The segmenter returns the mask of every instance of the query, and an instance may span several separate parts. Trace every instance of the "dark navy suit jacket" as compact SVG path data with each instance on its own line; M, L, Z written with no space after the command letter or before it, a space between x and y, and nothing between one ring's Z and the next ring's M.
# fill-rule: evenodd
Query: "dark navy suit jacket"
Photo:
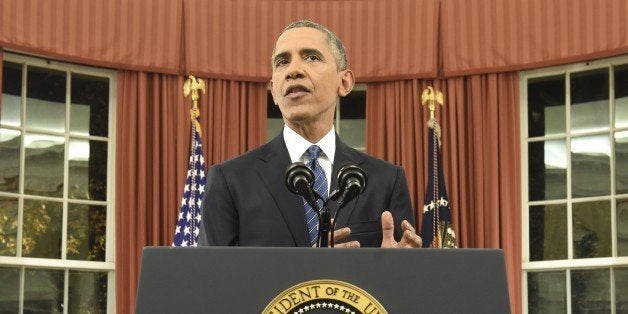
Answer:
M208 173L206 189L202 203L202 221L199 237L199 245L225 246L229 245L250 246L310 246L301 197L290 192L285 183L285 171L291 161L281 132L276 138L262 146L231 160L213 166ZM395 223L395 239L400 240L401 235L400 222L406 218L410 223L415 223L405 175L402 168L362 153L346 145L336 135L336 150L334 159L330 192L338 188L337 175L341 166L348 162L353 162L363 169L368 178L367 186L362 194L342 208L337 219L336 229L347 226L351 228L350 240L358 240L362 247L377 247L382 244L381 215L384 210L391 210ZM334 202L330 202L330 209L333 215L336 209Z

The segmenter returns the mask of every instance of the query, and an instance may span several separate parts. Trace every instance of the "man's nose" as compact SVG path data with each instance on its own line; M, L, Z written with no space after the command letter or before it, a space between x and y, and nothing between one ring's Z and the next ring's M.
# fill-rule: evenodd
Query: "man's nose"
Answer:
M286 79L295 79L304 77L305 75L302 62L299 60L294 60L290 63L286 73Z

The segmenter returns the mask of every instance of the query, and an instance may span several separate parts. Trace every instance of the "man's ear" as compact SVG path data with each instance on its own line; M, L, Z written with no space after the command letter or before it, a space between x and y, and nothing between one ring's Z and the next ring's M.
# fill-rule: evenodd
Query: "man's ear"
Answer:
M347 69L348 70L341 71L341 84L338 91L338 96L343 97L349 94L353 88L355 84L355 79L354 75L352 71Z

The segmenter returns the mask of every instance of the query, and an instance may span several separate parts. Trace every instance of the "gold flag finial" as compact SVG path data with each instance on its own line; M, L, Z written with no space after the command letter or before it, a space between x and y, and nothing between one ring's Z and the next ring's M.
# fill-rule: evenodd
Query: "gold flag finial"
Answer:
M433 120L435 116L434 114L436 107L436 103L440 104L441 106L444 105L443 95L442 91L434 90L432 86L428 86L422 93L422 104L424 105L428 102L428 107L430 111L430 120Z
M190 111L190 114L192 122L201 135L201 130L200 125L197 118L200 116L200 110L198 109L199 89L204 95L205 91L205 84L202 79L198 79L191 75L190 75L183 85L183 92L185 97L188 97L191 93L191 97L193 102L193 107Z

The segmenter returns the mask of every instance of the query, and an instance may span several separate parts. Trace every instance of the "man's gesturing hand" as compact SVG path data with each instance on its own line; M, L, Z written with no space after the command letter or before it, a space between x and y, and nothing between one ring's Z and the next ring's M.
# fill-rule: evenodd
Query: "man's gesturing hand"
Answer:
M382 229L382 233L383 237L381 245L382 248L414 248L422 246L422 241L421 237L417 235L415 230L411 223L405 220L401 223L401 227L403 231L403 235L401 241L397 242L394 238L394 222L392 214L388 211L383 212L381 217Z
M334 231L333 235L335 244L334 247L339 248L359 248L361 244L357 241L355 241L343 242L342 241L349 236L351 232L350 228L346 227ZM343 243L337 243L341 242Z

